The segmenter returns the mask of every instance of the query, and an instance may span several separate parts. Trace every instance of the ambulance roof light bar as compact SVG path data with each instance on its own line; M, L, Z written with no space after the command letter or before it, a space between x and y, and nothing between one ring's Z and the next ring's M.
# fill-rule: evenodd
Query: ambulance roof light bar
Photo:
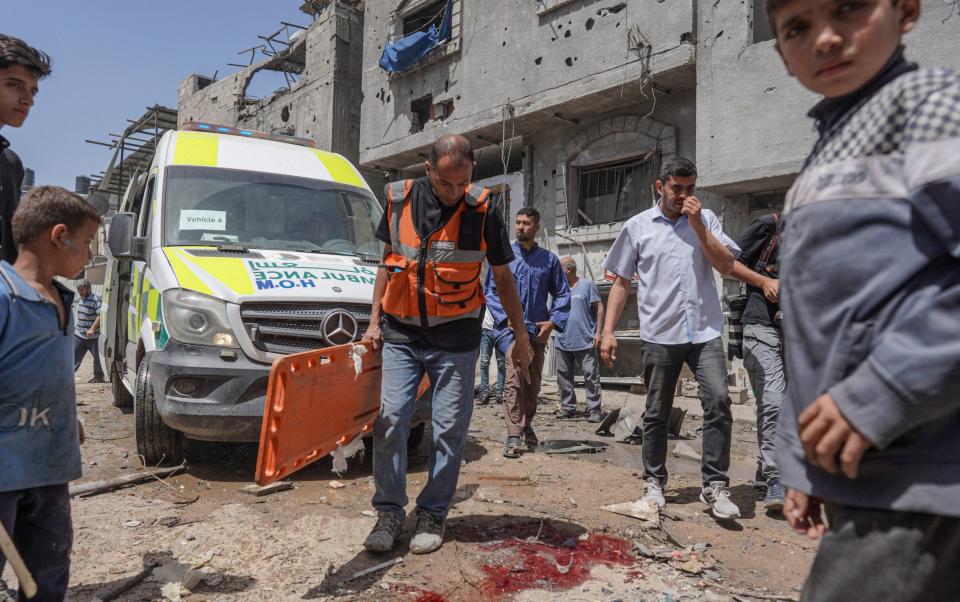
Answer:
M279 134L271 134L264 132L227 126L197 122L187 122L179 129L182 131L197 131L240 136L281 142L316 148L316 142L310 139Z

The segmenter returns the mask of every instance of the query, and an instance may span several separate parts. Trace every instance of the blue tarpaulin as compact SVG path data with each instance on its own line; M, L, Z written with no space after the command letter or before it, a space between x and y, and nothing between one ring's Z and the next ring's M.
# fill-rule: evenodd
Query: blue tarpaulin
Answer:
M412 67L424 56L440 44L449 40L451 35L451 22L452 0L448 0L439 30L435 25L431 25L429 30L415 32L385 45L379 64L382 69L389 72L396 72L403 71Z

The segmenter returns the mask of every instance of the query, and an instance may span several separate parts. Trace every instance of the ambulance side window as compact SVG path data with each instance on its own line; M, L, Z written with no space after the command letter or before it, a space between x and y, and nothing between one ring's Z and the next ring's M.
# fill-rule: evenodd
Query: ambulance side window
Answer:
M156 178L152 175L147 182L143 196L139 203L140 210L138 227L137 232L137 236L141 237L145 237L149 235L149 226L154 208L154 191Z

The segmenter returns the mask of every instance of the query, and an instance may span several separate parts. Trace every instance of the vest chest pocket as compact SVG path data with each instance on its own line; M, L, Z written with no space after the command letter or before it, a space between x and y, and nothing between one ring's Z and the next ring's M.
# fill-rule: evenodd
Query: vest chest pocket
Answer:
M482 267L482 263L470 264L443 264L433 263L432 268L432 273L434 277L434 284L433 289L437 297L437 301L442 305L451 305L462 306L473 299L479 292L479 278Z
M383 263L388 275L388 282L381 301L381 306L385 312L398 317L409 317L417 314L416 287L411 283L415 281L415 276L410 273L413 268L411 263L404 256L394 253L386 256Z

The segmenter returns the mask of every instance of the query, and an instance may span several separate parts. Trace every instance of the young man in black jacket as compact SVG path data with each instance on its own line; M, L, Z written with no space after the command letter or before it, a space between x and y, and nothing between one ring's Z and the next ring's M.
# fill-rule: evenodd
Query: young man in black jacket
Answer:
M26 121L38 90L38 81L51 73L49 56L14 37L0 33L0 129L6 126L19 127ZM22 164L18 156L10 149L8 140L0 134L0 259L13 264L17 257L17 250L13 240L11 220L18 203L24 173Z
M767 0L780 54L788 71L809 89L826 97L810 111L821 135L787 197L783 217L780 287L789 382L778 428L777 462L787 491L784 514L795 530L822 541L801 599L874 601L957 600L960 580L960 344L960 76L946 69L920 68L904 59L901 38L917 23L921 0Z

